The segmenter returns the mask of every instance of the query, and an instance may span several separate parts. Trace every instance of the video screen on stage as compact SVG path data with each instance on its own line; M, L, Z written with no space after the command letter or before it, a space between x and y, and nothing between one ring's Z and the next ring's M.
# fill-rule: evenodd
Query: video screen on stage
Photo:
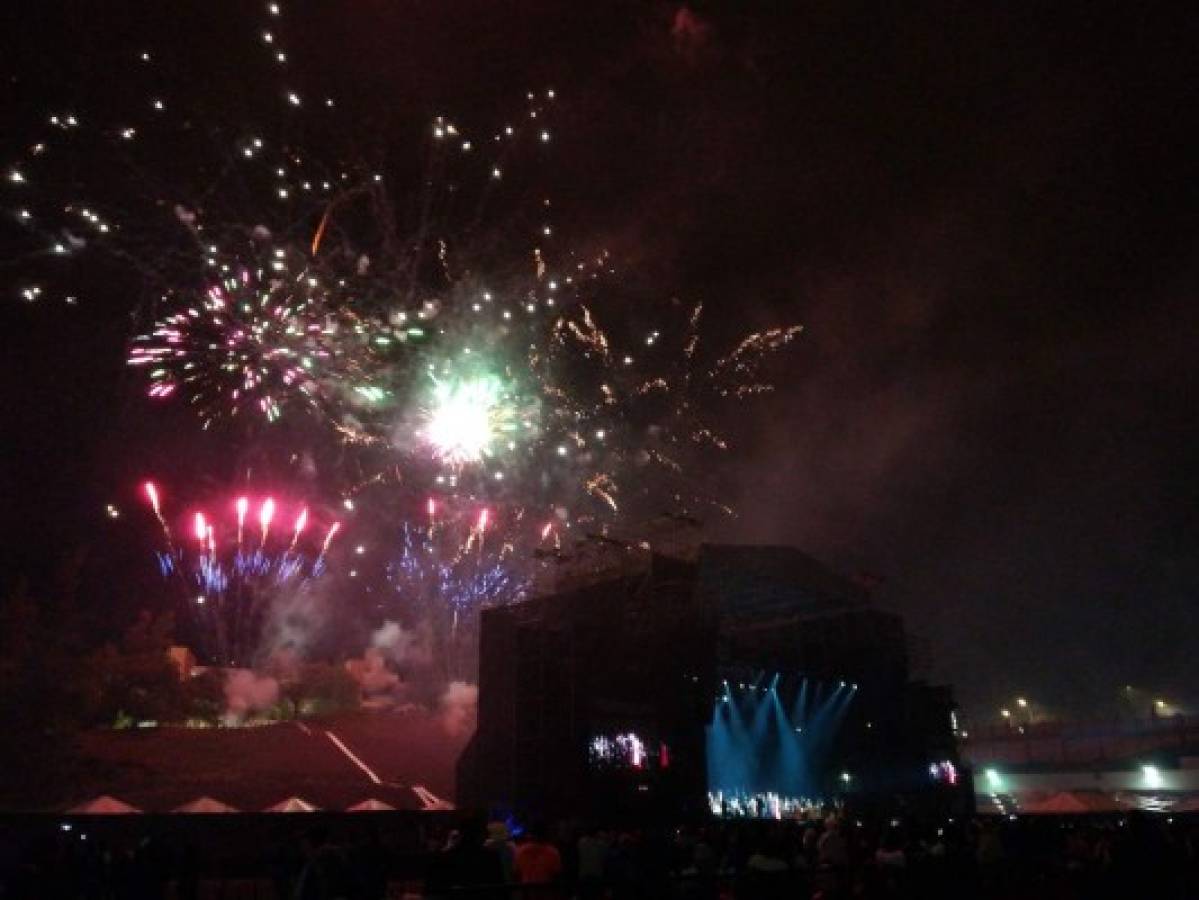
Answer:
M588 746L588 763L594 769L631 769L668 768L670 764L670 752L666 743L641 737L633 731L618 733L593 735Z
M929 764L929 774L933 781L938 783L952 786L957 784L958 778L958 773L956 768L952 761L945 760Z

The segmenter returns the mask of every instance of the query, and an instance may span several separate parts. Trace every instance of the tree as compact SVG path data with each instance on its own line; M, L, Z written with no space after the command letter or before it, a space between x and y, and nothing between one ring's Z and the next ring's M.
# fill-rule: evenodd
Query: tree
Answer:
M99 720L105 723L114 723L121 719L162 721L168 722L182 719L187 711L185 692L176 667L169 657L173 631L173 617L168 614L156 615L143 611L121 638L119 644L107 643L90 657L96 696L95 703Z
M357 707L360 695L358 683L343 668L322 662L300 664L286 680L281 681L280 692L292 716L328 714Z
M21 778L4 780L2 802L18 806L32 802L42 804L53 801L64 788L66 770L76 748L76 737L91 715L88 667L84 663L78 614L71 598L40 599L35 597L22 585L0 603L0 710L4 710L4 738L0 742L0 765L8 771L21 771Z
M208 668L183 682L184 701L188 717L214 725L219 724L227 708L224 673L220 669Z

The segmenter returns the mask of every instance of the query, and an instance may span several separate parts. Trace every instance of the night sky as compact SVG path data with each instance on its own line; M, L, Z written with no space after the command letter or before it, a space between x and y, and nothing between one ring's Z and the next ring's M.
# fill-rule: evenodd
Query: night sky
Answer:
M930 677L952 681L967 709L985 717L1019 693L1062 713L1099 711L1126 682L1185 704L1199 675L1199 478L1199 362L1199 158L1194 143L1199 86L1196 19L1133 8L1109 17L1089 5L1036 12L999 4L701 3L374 2L289 5L287 35L301 77L375 110L384 136L448 110L461 117L517 104L527 88L552 85L563 99L554 177L573 227L661 296L705 301L714 336L796 320L807 328L774 369L778 394L737 412L728 475L740 520L717 526L716 539L793 544L841 569L884 578L879 601L905 614ZM44 577L67 548L104 546L103 503L128 498L149 457L197 454L188 419L148 409L122 365L138 283L128 271L96 263L83 277L80 306L21 304L16 285L44 260L31 259L7 220L0 230L5 581ZM146 46L194 62L195 80L181 87L216 104L237 103L239 84L261 78L254 3L6 3L0 18L1 162L21 151L31 125L73 98L102 105L141 90L111 73L108 58Z

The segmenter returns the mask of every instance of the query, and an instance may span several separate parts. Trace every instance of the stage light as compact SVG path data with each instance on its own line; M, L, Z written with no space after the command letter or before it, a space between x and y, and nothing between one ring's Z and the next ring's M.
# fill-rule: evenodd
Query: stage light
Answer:
M1159 789L1165 786L1160 770L1154 765L1142 765L1142 771L1143 779L1145 786L1150 789Z
M985 771L985 776L990 787L996 790L1002 786L1002 779L998 772L993 768L987 768Z
M1018 706L1022 708L1028 708L1028 701L1023 697L1018 697L1016 701Z
M852 777L849 772L842 772L840 776L841 781L846 784L850 782Z

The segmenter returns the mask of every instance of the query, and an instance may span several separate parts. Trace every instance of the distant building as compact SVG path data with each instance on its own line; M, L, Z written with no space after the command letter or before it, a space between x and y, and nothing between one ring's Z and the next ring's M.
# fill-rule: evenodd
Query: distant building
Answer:
M194 675L197 665L197 659L193 652L186 646L176 645L170 647L168 651L168 657L177 670L180 680L186 680Z

